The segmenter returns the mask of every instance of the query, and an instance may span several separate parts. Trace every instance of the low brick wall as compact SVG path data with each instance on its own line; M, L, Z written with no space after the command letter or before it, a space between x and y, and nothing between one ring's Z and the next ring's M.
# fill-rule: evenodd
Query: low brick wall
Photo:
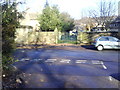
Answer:
M55 44L56 42L56 36L55 32L40 32L40 35L39 40L41 40L37 43L42 44Z
M24 33L24 31L19 29L18 31L17 29L16 38L15 39L16 43L21 44L56 44L58 39L58 32L57 31L51 32L38 32L34 31L30 32L26 31Z

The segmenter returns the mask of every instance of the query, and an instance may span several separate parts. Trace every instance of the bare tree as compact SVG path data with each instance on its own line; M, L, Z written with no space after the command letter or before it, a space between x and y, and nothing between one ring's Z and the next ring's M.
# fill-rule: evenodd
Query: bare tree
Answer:
M93 10L89 10L90 16L95 19L95 21L99 24L97 25L101 25L103 28L105 26L104 30L105 28L107 30L109 25L112 20L114 20L116 12L117 11L116 4L115 0L114 1L112 0L107 1L105 0L101 0L98 5L98 8Z

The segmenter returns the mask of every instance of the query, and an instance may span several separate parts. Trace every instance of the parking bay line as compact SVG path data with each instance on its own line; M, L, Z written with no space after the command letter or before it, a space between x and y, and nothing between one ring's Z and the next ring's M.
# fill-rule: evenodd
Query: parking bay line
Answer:
M48 59L44 62L53 62L57 61L57 59Z
M99 60L96 61L92 60L92 64L98 64L103 65L101 66L105 69L106 69L108 68L104 65L103 61L97 61Z
M76 63L86 63L88 61L86 60L76 60Z
M70 63L71 60L67 59L61 59L61 61L59 62L64 63Z
M106 69L108 68L104 65L103 61L98 60L100 61L97 60L92 60L92 64L96 64L103 65L101 66L105 69ZM71 60L67 59L61 59L60 62L63 63L70 63ZM83 64L87 62L87 60L76 60L75 64L76 63L83 63ZM48 59L44 62L53 62L57 61L57 59Z

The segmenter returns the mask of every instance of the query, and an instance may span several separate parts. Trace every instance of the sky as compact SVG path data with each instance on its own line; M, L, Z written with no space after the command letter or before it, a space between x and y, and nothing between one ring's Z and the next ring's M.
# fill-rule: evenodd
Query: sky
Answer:
M83 17L84 15L84 17L88 15L88 10L90 10L94 8L97 8L98 6L98 2L101 0L48 0L48 2L50 6L57 5L59 9L60 12L66 12L70 14L72 18L77 19L79 19ZM31 8L27 11L35 13L36 12L40 13L41 11L42 13L42 9L43 9L46 2L46 0L24 0L26 3L26 4L21 5L23 6L19 6L20 11L21 10L24 10L28 8ZM120 1L120 0L111 0L116 2ZM23 0L21 0L19 0L21 1ZM110 0L106 0L108 1Z

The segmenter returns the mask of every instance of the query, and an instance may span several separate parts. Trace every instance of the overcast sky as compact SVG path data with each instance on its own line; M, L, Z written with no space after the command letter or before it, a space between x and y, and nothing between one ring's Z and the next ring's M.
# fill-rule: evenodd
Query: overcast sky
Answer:
M98 4L97 3L101 0L48 0L49 5L52 6L54 5L58 5L58 7L61 13L62 12L68 12L71 16L72 17L75 19L79 19L83 16L86 16L88 12L88 9L98 8L97 7ZM21 11L22 10L25 10L26 8L30 8L29 11L30 12L41 12L46 2L46 0L23 0L26 1L26 5L24 5L20 6ZM120 1L120 0L113 0L111 1L116 1L116 2ZM106 0L108 1L110 0Z

